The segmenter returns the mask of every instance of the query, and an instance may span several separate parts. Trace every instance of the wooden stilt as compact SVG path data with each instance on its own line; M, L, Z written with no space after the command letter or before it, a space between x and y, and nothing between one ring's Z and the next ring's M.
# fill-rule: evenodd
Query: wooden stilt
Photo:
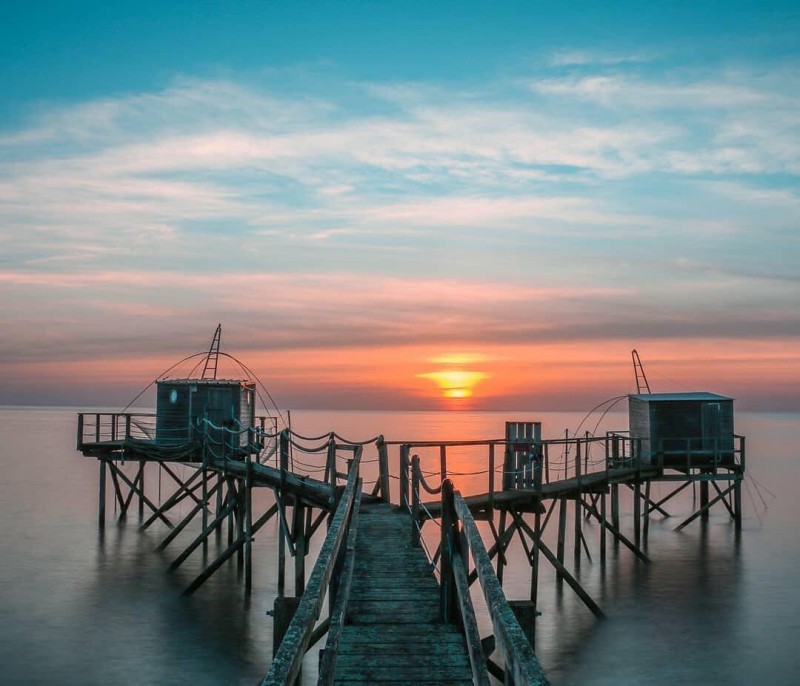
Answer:
M708 519L709 515L709 509L708 505L709 501L709 486L708 481L702 480L699 485L700 495L700 501L701 515L702 519Z
M637 548L641 548L641 483L638 479L634 485L634 501L633 505L634 509L634 541Z
M607 533L605 526L600 526L600 555L601 563L605 564L606 560ZM606 506L606 494L602 493L600 497L600 503L601 509L600 513L602 521L605 521L607 517Z
M503 582L503 574L506 561L503 549L499 551L496 564L496 575L501 586ZM500 521L499 530L497 536L498 540L502 539L506 529L507 511L504 509L500 511Z
M202 530L206 530L208 526L208 512L209 514L208 505L209 496L208 487L208 471L206 467L203 467L201 476L202 482L202 492L201 497L203 505L202 508ZM208 551L208 540L206 537L203 542L203 552L205 556Z
M574 559L576 568L580 566L581 556L582 524L582 518L581 497L579 493L574 499L574 538L573 545Z
M611 485L611 520L613 525L616 529L620 529L619 502L619 485L615 483Z
M140 492L138 500L138 513L139 521L142 522L144 518L144 502L143 497L145 490L145 461L139 461L139 478Z
M565 543L567 516L567 499L562 497L560 502L557 547L557 559L561 567L563 567L565 548ZM560 572L557 576L558 580L562 580Z
M279 596L283 596L285 592L286 552L286 534L284 522L285 515L284 510L283 499L276 490L275 497L279 512L278 541L278 571L277 588Z
M105 525L106 495L106 461L101 459L99 461L99 488L98 511L98 524L100 529L104 529Z
M736 531L740 531L742 526L742 508L741 487L742 483L741 479L736 481L734 489L734 519Z
M305 527L305 506L296 501L293 512L292 537L294 541L295 551L294 562L295 560L295 577L294 582L295 596L301 597L305 589L305 565L307 549L307 545Z
M245 529L244 533L245 539L245 587L248 592L252 587L252 542L253 535L252 482L252 463L249 455L246 462L245 489Z
M644 511L642 515L644 519L643 524L643 536L642 547L646 549L648 544L650 515L649 514L650 510L649 503L650 503L651 481L648 479L645 483L645 489L644 500L647 505L644 509Z

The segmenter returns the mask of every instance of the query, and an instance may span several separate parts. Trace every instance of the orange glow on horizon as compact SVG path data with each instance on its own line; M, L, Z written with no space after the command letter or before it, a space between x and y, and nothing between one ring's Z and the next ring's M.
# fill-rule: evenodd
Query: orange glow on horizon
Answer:
M606 398L636 390L629 350L634 346L625 341L578 341L482 346L480 352L443 354L432 345L284 349L280 350L234 349L230 351L256 373L278 403L284 408L428 409L587 408ZM772 403L765 407L796 407L800 377L800 352L787 340L728 341L676 339L675 340L636 340L653 391L706 390L733 396L746 403ZM81 359L6 361L0 365L4 380L5 402L12 405L36 396L59 402L76 394L78 384L81 397L122 406L182 355L169 353L113 355L113 351L106 356ZM237 378L237 369L220 369L220 375Z

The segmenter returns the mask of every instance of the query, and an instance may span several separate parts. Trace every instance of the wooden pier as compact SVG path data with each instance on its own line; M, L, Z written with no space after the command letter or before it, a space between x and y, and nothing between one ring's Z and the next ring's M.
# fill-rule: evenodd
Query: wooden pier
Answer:
M318 683L488 683L547 684L534 650L541 558L555 569L557 583L568 585L599 620L606 613L582 586L577 573L582 558L592 560L585 519L597 522L599 559L605 561L609 539L646 565L650 517L669 517L668 502L689 485L699 484L700 506L676 528L707 517L710 509L720 503L730 514L737 532L741 526L741 485L745 470L744 438L737 436L735 448L661 449L645 462L640 443L619 432L544 440L536 423L508 423L503 439L443 442L349 441L334 433L311 437L270 429L264 422L239 430L201 422L189 443L164 446L155 440L148 415L79 415L78 450L100 461L100 525L104 525L108 483L122 518L136 501L142 528L158 525L168 530L158 549L184 545L168 568L176 569L215 535L220 539L227 527L227 544L184 591L194 594L222 565L236 563L248 590L252 587L253 539L270 519L278 521L278 598L275 605L275 654L263 684L291 684L297 680L305 653L325 638ZM502 587L509 546L518 539L530 568L530 593L527 598L508 601ZM448 467L448 456L459 450L485 451L481 469L464 475ZM145 468L156 467L174 486L173 492L160 499L145 491ZM469 587L478 581L493 633L481 637ZM619 489L632 493L633 531L622 531ZM306 564L311 537L325 530L325 541L309 575ZM254 510L253 487L272 490L275 502L261 513ZM463 496L452 485L462 475L486 484ZM657 503L651 497L651 483L671 483L675 488ZM425 522L438 524L435 550L426 549ZM542 538L549 525L558 528L554 550ZM490 536L485 543L474 520L486 522ZM202 524L186 541L189 524L199 516ZM567 562L566 542L572 538L573 564ZM214 439L236 433L236 441Z

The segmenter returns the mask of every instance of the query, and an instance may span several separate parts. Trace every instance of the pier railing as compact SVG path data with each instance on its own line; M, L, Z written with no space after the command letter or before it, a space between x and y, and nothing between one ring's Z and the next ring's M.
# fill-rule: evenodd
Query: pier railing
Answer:
M245 447L250 446L254 454L262 451L266 457L274 453L277 447L275 439L277 435L275 416L260 416L255 418L255 426L238 429L232 429L228 427L218 427L205 418L199 418L192 434L197 440L186 443L187 430L180 427L172 432L179 437L174 440L169 431L162 427L157 430L156 414L150 413L125 413L96 412L78 414L76 449L81 450L121 449L123 443L132 441L145 442L155 445L162 443L166 446L174 448L183 448L193 445L199 454L201 448L193 443L208 442L210 451L214 451L214 445L228 444L230 441L219 441L219 435L230 434L248 434L243 441ZM187 455L192 450L182 450L179 455Z
M289 685L294 684L300 672L304 656L310 644L315 625L320 616L325 598L329 590L334 597L329 630L328 644L338 641L343 623L352 572L352 547L355 541L358 509L362 492L359 471L362 449L359 445L354 451L354 456L349 469L347 481L311 575L295 612L267 674L261 684L265 686ZM326 650L327 658L323 660L324 673L332 675L335 664L335 645L331 651ZM337 570L346 570L338 579L333 578ZM347 551L341 544L348 538Z
M468 577L470 556L473 561L486 603L494 632L494 638L505 663L504 683L531 686L545 685L549 683L538 661L528 638L519 623L507 600L469 508L459 492L454 491L452 481L448 478L441 484L442 502L441 533L441 574L440 578L441 598L440 606L442 622L458 621L464 630L474 685L481 686L489 684L488 657L484 651L470 594Z
M744 436L736 434L724 436L700 437L679 437L661 438L651 441L637 437L631 437L629 431L609 431L606 436L607 446L606 450L609 469L634 466L653 467L660 469L675 469L687 472L696 469L715 472L720 468L725 469L744 470L746 456Z

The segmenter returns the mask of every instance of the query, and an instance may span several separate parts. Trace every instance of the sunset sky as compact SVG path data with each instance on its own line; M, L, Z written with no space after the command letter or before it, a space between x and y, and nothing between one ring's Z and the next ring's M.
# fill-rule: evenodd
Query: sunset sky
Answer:
M785 2L608 3L478 2L4 2L0 8L0 404L123 405L173 361L207 347L218 321L223 324L223 347L254 369L282 407L378 409L587 409L606 398L635 390L629 351L638 348L654 391L707 390L735 396L743 409L800 409L800 4Z

